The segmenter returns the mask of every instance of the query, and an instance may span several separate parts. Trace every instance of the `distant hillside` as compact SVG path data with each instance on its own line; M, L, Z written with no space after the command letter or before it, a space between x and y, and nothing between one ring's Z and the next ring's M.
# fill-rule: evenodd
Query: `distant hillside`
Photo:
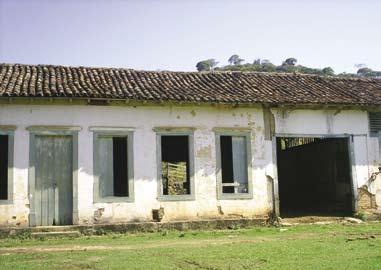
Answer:
M242 71L265 72L277 72L292 73L313 74L325 76L359 77L364 77L381 78L381 71L375 71L369 68L365 67L360 67L356 73L342 73L336 74L332 68L328 66L321 69L308 67L298 64L296 58L288 58L280 65L276 65L266 59L257 59L250 63L243 63L246 61L237 55L232 55L228 60L229 65L222 66L218 66L218 62L214 59L210 59L199 61L196 65L197 71Z

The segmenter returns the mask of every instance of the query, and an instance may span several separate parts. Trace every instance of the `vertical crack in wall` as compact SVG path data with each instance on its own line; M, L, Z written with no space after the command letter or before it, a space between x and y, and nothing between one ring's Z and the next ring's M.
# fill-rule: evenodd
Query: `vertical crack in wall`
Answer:
M275 120L274 116L271 111L270 108L266 107L263 107L263 114L264 126L265 140L267 140L271 141L273 136L275 132Z

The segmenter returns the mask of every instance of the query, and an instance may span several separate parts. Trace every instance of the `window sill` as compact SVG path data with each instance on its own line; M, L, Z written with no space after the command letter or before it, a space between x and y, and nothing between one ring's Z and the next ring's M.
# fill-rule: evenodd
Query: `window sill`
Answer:
M195 196L192 194L188 195L161 195L156 198L160 201L193 201L195 200Z
M94 199L94 203L130 203L134 202L134 198L130 197L117 197L111 196L109 197L103 197Z
M248 200L253 199L253 195L249 193L241 194L229 194L223 193L225 194L218 194L218 200Z
M0 205L13 205L13 200L0 200Z

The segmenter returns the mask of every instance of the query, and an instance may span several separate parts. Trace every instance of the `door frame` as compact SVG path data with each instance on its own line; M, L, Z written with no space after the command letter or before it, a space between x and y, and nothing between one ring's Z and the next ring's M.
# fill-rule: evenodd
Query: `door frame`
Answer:
M28 195L30 208L29 219L29 226L36 226L36 217L34 197L35 191L35 135L45 135L58 136L62 135L71 136L72 140L72 182L72 193L73 204L72 223L74 224L78 224L78 170L78 133L81 129L81 127L75 126L30 126L26 128L29 132L29 161L28 178L29 188Z
M275 207L274 211L276 216L280 216L280 208L278 176L277 151L277 138L287 137L292 138L302 137L317 138L325 139L330 138L336 138L347 139L348 154L350 170L350 183L352 190L352 212L355 213L358 211L358 202L357 179L354 149L354 141L353 137L357 135L349 134L311 134L279 133L275 133L272 137L273 161L274 166L273 193L274 207Z

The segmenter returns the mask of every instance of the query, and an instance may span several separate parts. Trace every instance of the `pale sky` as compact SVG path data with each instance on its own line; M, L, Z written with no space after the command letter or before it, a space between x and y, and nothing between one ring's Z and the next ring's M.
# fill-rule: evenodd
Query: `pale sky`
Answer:
M34 64L54 64L76 66L124 67L145 70L175 70L194 71L196 63L200 60L214 58L222 64L226 64L230 55L237 54L249 62L257 58L268 59L279 65L285 58L295 57L301 65L320 68L330 66L337 72L355 72L354 64L363 63L374 70L381 70L381 1L363 0L335 0L268 0L264 1L234 0L195 0L191 1L169 0L142 0L138 1L118 0L32 0L0 0L0 62Z

